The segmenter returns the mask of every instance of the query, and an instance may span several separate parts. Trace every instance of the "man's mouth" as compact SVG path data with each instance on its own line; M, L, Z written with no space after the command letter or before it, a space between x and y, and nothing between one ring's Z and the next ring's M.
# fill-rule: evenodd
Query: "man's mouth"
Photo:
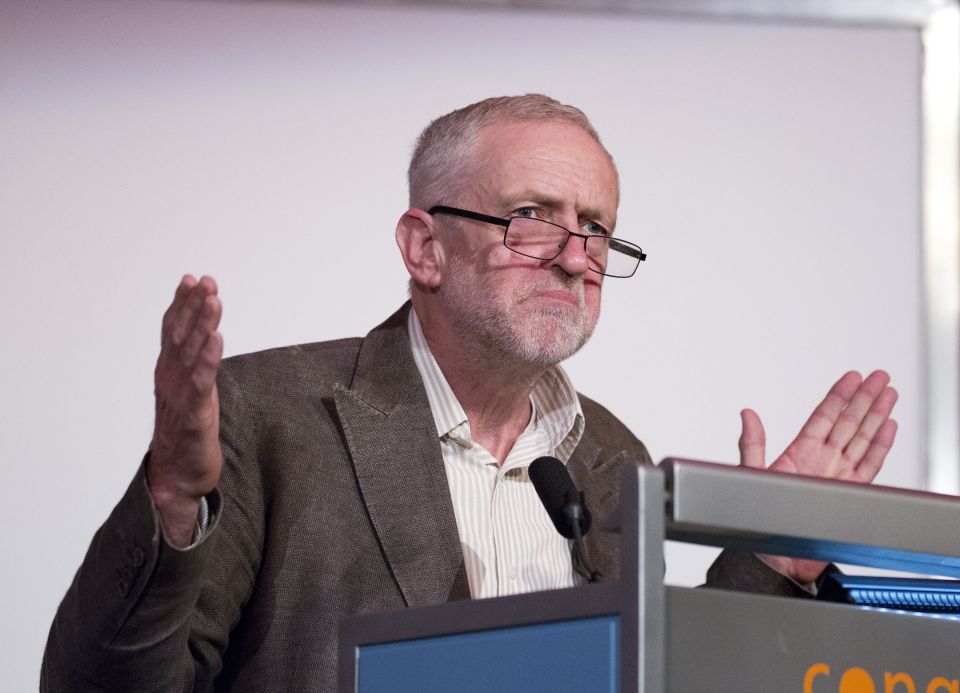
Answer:
M534 294L534 297L553 301L570 305L574 307L580 307L581 303L580 298L571 291L555 289L553 290L541 291Z

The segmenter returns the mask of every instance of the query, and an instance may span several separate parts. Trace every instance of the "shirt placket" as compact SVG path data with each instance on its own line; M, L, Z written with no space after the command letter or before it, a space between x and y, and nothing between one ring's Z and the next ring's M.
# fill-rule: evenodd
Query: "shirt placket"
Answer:
M515 551L515 540L511 535L515 530L511 523L516 520L516 511L513 505L507 477L511 470L498 466L493 489L491 513L494 535L494 544L496 560L497 594L501 596L520 592L520 569Z

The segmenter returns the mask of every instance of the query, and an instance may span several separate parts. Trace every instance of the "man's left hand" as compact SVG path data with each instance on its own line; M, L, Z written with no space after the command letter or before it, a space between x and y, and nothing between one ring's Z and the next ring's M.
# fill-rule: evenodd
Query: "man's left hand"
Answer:
M765 433L759 416L748 408L741 412L742 432L739 442L741 466L824 478L869 483L875 478L893 444L897 429L897 422L889 417L898 397L896 390L888 385L890 378L886 372L877 370L864 379L855 371L848 372L835 383L824 399L815 409L796 437L778 458L767 467L765 463ZM775 556L762 556L763 560L788 577L804 584L814 581L826 566L824 562Z

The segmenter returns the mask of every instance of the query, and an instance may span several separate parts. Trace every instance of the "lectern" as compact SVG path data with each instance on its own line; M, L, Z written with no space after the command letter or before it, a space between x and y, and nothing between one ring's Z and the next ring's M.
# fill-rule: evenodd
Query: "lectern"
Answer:
M939 576L960 577L960 500L949 496L810 478L687 460L667 459L658 466L627 466L623 472L620 509L621 575L618 582L350 618L341 623L338 667L341 693L581 691L664 693L838 693L960 693L960 621L952 615L888 610L708 589L666 586L663 582L663 541L670 539L761 552L896 569Z

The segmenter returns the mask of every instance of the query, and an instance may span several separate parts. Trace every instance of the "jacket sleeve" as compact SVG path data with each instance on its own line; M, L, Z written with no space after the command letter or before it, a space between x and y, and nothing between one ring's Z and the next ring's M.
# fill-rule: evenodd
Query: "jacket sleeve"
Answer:
M708 570L705 587L772 595L805 598L813 598L813 594L798 583L779 573L765 563L755 553L728 549L721 553Z
M225 463L219 489L206 498L214 519L200 540L188 549L178 550L166 543L142 465L122 498L96 534L53 620L43 658L40 691L203 691L212 689L214 677L220 670L230 631L240 618L241 609L252 590L262 547L262 494L255 465L242 465L243 451L250 448L254 427L241 425L235 391L221 377L221 441Z
M171 691L191 690L193 679L192 665L185 655L192 611L198 595L203 570L215 541L217 518L202 540L186 551L175 550L164 541L142 464L128 489L94 537L83 561L59 608L50 629L41 672L41 691L159 690L162 684ZM207 502L218 511L219 497L215 492Z

